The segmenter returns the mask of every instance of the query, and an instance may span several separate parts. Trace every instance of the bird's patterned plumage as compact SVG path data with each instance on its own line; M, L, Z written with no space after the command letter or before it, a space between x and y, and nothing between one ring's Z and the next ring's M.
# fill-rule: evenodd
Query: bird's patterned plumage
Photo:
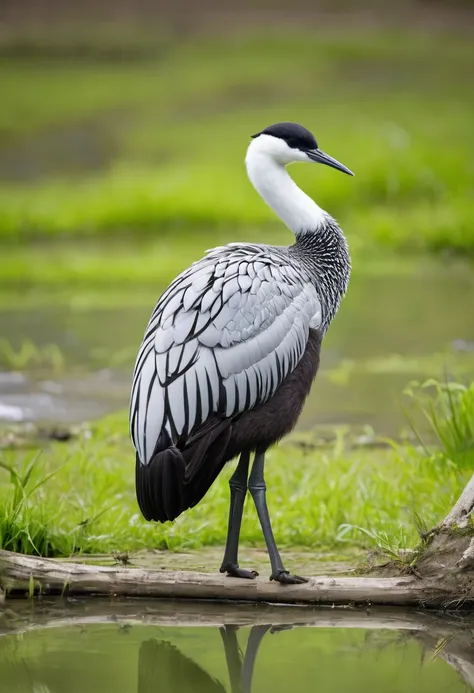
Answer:
M295 368L305 351L310 328L319 329L323 321L320 299L310 273L289 249L247 244L233 244L224 248L217 248L176 278L159 300L150 319L135 366L131 404L131 435L141 463L147 465L162 440L176 444L183 442L212 416L219 415L234 419L266 402Z

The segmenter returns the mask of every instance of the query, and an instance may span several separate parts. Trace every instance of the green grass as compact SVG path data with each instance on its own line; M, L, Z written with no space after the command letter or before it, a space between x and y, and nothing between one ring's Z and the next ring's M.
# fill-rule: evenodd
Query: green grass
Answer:
M26 371L41 368L45 368L51 374L57 373L65 369L65 358L60 348L54 344L49 344L40 347L30 340L23 340L18 349L14 349L8 340L0 337L0 366L15 371Z
M225 543L228 506L228 480L232 468L226 469L201 503L172 524L160 525L145 522L139 513L134 494L134 461L124 413L108 418L72 442L51 444L41 452L8 450L2 452L2 467L17 470L14 478L5 470L0 478L0 545L4 548L33 553L66 556L74 552L99 553L115 550L130 551L146 548L188 549ZM306 450L287 442L268 454L267 480L270 506L277 541L283 546L302 546L320 550L378 544L382 535L390 545L401 548L417 542L416 516L420 515L428 526L434 525L448 511L469 478L469 471L438 455L428 457L418 450L395 446L374 451L348 449L341 437L334 446L317 450ZM248 501L242 531L242 544L262 546L262 536L253 506ZM371 541L357 529L361 526L374 535Z
M249 136L271 122L287 119L303 122L316 131L321 147L348 164L357 174L352 180L331 170L307 166L292 168L297 181L341 222L351 238L363 245L378 245L415 250L449 248L470 253L474 247L474 216L470 199L474 181L472 113L474 93L468 86L474 63L474 51L470 38L390 32L335 33L287 29L268 32L167 44L165 54L125 63L4 59L2 69L2 108L0 128L6 139L33 144L58 129L66 131L85 123L106 143L111 158L102 169L74 173L60 169L28 184L3 180L0 186L0 241L71 235L112 235L119 231L190 238L189 228L230 238L240 229L261 228L265 237L274 233L274 217L247 182L243 161Z
M416 398L419 407L420 404L437 442L441 449L441 455L450 460L459 468L474 469L474 383L468 384L447 381L443 383L430 379L422 383L414 382L407 389L407 393Z

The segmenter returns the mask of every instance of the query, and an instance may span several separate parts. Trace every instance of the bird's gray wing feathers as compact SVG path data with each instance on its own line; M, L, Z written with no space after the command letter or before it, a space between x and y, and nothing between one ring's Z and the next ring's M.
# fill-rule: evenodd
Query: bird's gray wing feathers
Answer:
M304 353L310 327L318 328L321 322L321 306L314 287L296 268L278 256L263 253L257 246L250 246L214 250L207 257L193 265L173 282L160 299L150 319L135 366L130 412L131 436L141 462L146 464L151 458L163 430L174 441L187 436L213 414L235 417L265 402L295 367Z

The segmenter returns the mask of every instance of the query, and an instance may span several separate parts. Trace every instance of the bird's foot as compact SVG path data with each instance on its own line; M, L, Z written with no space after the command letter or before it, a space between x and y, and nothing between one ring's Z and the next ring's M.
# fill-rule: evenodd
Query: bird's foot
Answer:
M280 569L271 575L270 580L279 582L281 584L285 584L289 585L294 584L303 584L308 582L308 579L300 576L290 574L288 570Z
M240 578L247 579L255 579L259 575L258 572L242 569L236 564L230 563L226 563L221 566L220 571L222 573L227 573L227 576Z

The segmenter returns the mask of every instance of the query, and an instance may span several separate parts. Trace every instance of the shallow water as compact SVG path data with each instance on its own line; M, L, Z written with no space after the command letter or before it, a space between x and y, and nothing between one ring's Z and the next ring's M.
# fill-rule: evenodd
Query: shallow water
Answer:
M349 292L325 340L321 369L300 421L301 428L310 428L317 424L351 424L372 426L379 434L396 435L405 421L400 409L401 393L408 381L415 378L438 377L457 369L462 376L474 374L474 277L470 267L440 262L408 273L372 274L354 271ZM152 308L160 292L158 287L149 290L149 297L139 306L78 309L63 305L0 313L2 334L17 350L24 340L30 340L40 347L53 343L61 349L67 364L66 375L49 371L47 365L29 371L28 377L0 374L0 418L72 422L98 416L108 411L127 406L133 362Z
M443 618L426 613L332 609L179 603L75 601L34 607L12 602L0 620L0 690L12 693L99 693L212 692L246 693L296 691L307 692L386 691L392 693L441 693L471 690L474 683L474 623L473 619Z

